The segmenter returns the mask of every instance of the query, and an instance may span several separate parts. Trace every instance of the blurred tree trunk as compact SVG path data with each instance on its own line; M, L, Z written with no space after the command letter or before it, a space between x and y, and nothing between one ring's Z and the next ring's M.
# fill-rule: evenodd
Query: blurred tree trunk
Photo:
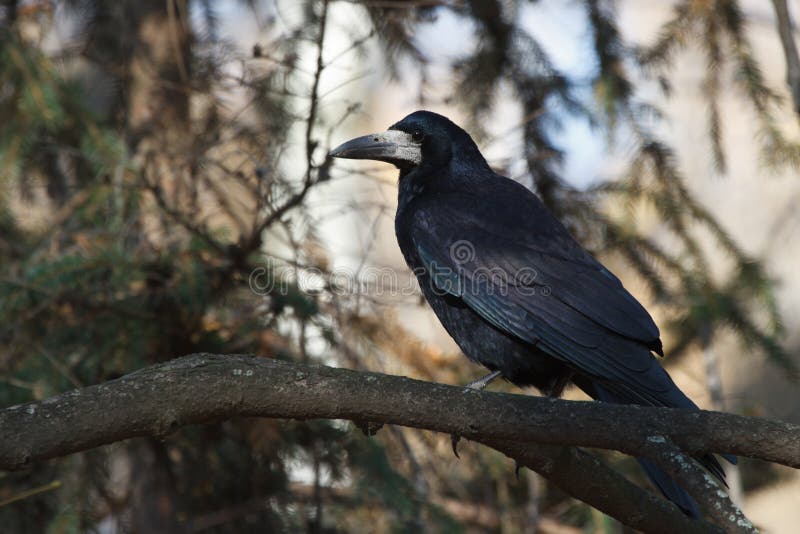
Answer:
M123 12L131 16L128 26L120 25L129 34L121 38L129 43L123 101L124 119L129 155L147 181L156 185L176 206L179 198L186 199L187 186L183 162L171 155L187 155L191 144L189 116L190 103L189 78L192 40L187 0L128 0ZM131 531L138 533L174 532L176 528L176 507L177 499L171 462L163 443L148 437L131 444L129 452L134 474L131 491ZM172 345L163 349L172 350L177 345L188 345L190 340L170 335L164 341ZM155 223L145 210L142 223L146 233ZM161 310L164 315L180 322L182 315L174 310ZM161 227L166 232L167 225L163 220Z
M132 470L131 483L131 498L130 531L139 534L158 534L175 532L177 527L175 503L177 499L171 464L164 443L150 438L133 440L129 447Z
M707 324L701 333L701 338L706 374L706 383L711 402L711 409L718 411L726 411L726 406L722 382L722 375L720 362L713 345L714 337L711 325ZM738 465L725 465L724 469L727 477L729 495L735 503L741 504L744 499L740 471Z
M127 91L127 124L132 148L149 139L154 141L165 142L167 146L184 141L189 128L189 80L191 36L188 18L188 4L186 0L145 0L133 3L139 7L133 11L137 14L133 29L133 49L128 70L129 80Z
M141 168L146 182L159 190L170 205L186 207L186 213L197 213L197 190L186 157L192 154L192 140L190 122L190 72L192 39L187 0L146 0L138 5L132 52L128 69L128 81L126 107L126 126L130 151L135 164ZM148 234L161 234L151 229ZM161 226L169 226L165 219Z
M525 532L537 532L539 524L540 516L539 498L541 481L539 474L530 470L526 472L526 478L528 489L528 500L525 507L526 519L526 523Z
M6 19L6 24L8 28L12 27L17 18L18 0L3 0L2 5L4 9L4 15Z

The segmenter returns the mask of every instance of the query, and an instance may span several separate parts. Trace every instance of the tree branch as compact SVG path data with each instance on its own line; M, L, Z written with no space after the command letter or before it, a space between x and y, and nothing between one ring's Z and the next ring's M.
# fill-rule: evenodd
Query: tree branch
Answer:
M566 491L635 528L651 532L684 530L706 532L710 525L687 520L674 505L638 488L589 454L563 445L612 449L639 456L656 457L652 440L662 437L690 456L706 452L732 453L800 467L800 425L714 412L690 412L673 409L625 406L476 391L393 376L285 362L248 356L197 354L149 367L109 382L71 391L46 400L6 408L0 411L0 469L18 469L37 462L137 436L164 436L185 425L217 421L237 416L253 416L296 419L333 418L394 424L460 435L493 447L542 474Z
M588 452L570 447L536 444L492 438L480 438L476 440L501 452L521 465L535 471L573 497L585 502L635 529L654 534L673 534L677 532L724 532L719 527L700 521L691 521L676 506L651 492L644 491ZM737 532L737 529L725 529L729 532Z
M718 524L734 527L739 531L753 534L758 532L753 525L707 472L671 442L661 436L648 437L646 450L643 455L654 461L665 472L681 481L689 493Z

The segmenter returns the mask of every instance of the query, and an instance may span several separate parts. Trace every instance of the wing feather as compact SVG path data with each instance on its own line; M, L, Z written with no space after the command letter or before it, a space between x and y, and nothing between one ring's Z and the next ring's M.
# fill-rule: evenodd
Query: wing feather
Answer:
M524 240L520 243L496 235L455 206L439 202L427 209L419 208L410 232L412 242L437 288L460 298L486 320L499 329L537 346L554 357L598 378L618 384L647 404L664 405L685 399L650 352L646 345L658 339L658 330L647 312L625 289L617 278L586 254L552 254ZM460 243L470 244L467 257L459 257L452 249ZM675 390L682 399L672 399Z

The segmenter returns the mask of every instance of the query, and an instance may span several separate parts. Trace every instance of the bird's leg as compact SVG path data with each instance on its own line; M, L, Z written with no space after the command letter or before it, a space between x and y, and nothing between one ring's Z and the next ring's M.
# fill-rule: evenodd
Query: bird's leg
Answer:
M555 381L546 393L547 396L553 398L557 398L561 396L566 386L572 378L574 373L570 372Z
M501 375L501 371L494 371L486 375L467 384L465 387L474 389L479 391L485 388L489 384Z
M479 391L484 389L489 384L501 375L501 371L494 371L486 375L467 384L465 387ZM458 444L461 438L459 434L453 433L455 434L451 434L451 442L453 451L456 457L460 459L457 449Z

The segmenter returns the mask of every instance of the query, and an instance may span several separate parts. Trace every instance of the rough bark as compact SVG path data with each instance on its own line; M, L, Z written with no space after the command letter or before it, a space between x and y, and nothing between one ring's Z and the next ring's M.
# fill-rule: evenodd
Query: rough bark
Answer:
M33 463L137 436L163 436L185 425L212 422L236 416L252 416L301 419L334 418L393 424L457 434L495 448L546 477L574 496L636 528L650 532L679 530L708 531L708 524L689 521L670 503L633 485L589 453L564 446L583 446L610 449L659 459L651 444L661 437L690 456L703 452L725 452L800 467L800 425L714 412L688 412L671 409L613 405L486 392L392 376L237 355L196 354L149 367L109 382L72 391L42 401L9 407L0 411L0 469L18 469ZM731 523L724 530L741 530Z

